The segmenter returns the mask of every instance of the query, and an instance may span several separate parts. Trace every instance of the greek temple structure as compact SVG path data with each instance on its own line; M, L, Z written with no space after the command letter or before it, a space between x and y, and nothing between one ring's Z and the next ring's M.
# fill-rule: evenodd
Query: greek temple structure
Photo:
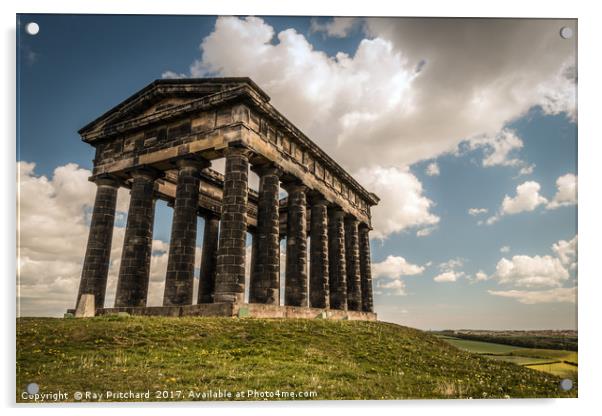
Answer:
M250 79L241 77L164 80L155 81L81 129L82 140L95 148L93 175L89 178L97 187L87 246L74 314L88 316L120 312L144 315L191 316L242 316L374 320L370 251L371 209L380 199L368 191L270 104L270 97ZM165 200L174 209L162 306L147 306L156 199ZM130 188L130 200L114 305L105 308L105 300L118 187ZM198 216L205 218L201 259L195 258ZM249 287L245 288L246 243L248 232L252 237ZM284 281L282 286L280 264L280 243L286 241ZM194 266L200 261L198 296L193 300ZM259 176L259 191L248 188L249 169ZM225 175L211 169L212 161L225 157Z

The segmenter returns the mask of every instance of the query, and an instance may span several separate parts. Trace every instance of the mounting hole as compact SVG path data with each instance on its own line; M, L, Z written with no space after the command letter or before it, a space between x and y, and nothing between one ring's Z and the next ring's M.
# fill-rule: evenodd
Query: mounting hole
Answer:
M28 34L33 36L38 34L40 29L38 24L34 22L30 22L25 26L25 30Z
M32 394L37 394L39 391L39 385L36 383L29 383L27 386L26 391L27 389L27 393Z
M563 379L560 383L560 388L564 391L568 391L572 389L573 387L573 383L571 379Z
M569 39L573 37L573 29L565 26L560 29L560 36L564 39Z

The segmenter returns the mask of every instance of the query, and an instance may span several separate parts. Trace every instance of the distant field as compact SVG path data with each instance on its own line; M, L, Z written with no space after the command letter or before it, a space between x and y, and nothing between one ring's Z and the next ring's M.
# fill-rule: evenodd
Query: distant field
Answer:
M479 354L504 354L508 353L517 349L516 347L507 345L491 343L487 342L477 341L455 338L444 336L446 337L439 337L458 348L471 352Z
M481 341L476 341L451 337L447 336L438 335L439 338L458 348L469 352L478 354L493 360L513 363L531 369L548 373L563 378L577 379L578 371L578 353L573 351L549 349L527 348L522 348L510 345L506 345Z
M548 373L564 378L577 379L578 371L578 367L564 362L556 362L556 363L533 365L526 365L525 367L544 372Z

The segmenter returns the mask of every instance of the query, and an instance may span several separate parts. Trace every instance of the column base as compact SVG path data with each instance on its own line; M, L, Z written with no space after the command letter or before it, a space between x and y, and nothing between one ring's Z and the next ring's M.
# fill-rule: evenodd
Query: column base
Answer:
M211 317L270 318L313 319L348 320L377 321L377 314L372 312L354 311L288 306L248 303L241 304L227 303L210 303L204 304L177 306L133 307L103 308L96 308L96 316L111 315L122 313L139 316L168 316L173 317L188 316ZM70 308L67 312L73 314L74 310Z

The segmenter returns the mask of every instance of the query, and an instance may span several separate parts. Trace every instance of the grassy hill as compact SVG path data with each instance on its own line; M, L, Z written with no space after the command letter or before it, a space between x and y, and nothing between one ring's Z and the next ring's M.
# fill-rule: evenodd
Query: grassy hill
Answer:
M569 392L559 391L559 377L511 364L492 360L458 349L434 336L421 331L388 323L351 321L200 318L120 317L115 316L87 319L21 318L17 320L17 400L22 402L21 395L28 383L34 382L40 385L40 392L63 391L91 391L101 393L108 391L150 391L151 400L181 400L202 399L202 392L222 390L230 391L235 399L238 392L316 392L310 399L359 399L576 397L576 388ZM156 390L169 391L160 398L155 397ZM291 398L282 395L271 399ZM252 399L262 399L254 393Z

